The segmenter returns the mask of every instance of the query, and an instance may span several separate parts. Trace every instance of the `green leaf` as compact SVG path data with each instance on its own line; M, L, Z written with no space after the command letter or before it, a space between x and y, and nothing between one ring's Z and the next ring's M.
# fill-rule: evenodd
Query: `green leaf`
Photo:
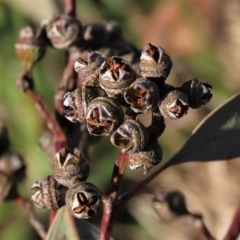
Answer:
M47 240L94 240L98 239L99 233L99 229L95 226L88 222L84 220L74 218L65 207L62 207L58 212L49 230L46 239Z
M199 161L203 162L219 160L228 160L240 156L240 93L228 100L225 104L224 104L218 108L205 118L193 132L191 136L179 152L178 152L166 163L165 168L176 164L188 162L193 161Z
M73 218L65 207L64 207L60 209L55 217L55 218L48 232L48 234L46 238L46 240L53 240L51 239L60 240L68 240L72 239L76 240L80 240L80 238L78 235L78 234L75 223Z

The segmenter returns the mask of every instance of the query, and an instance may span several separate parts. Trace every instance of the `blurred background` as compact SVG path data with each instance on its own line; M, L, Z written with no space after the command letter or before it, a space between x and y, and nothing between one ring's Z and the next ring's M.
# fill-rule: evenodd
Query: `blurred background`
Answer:
M173 62L173 67L167 82L178 87L185 81L195 78L213 85L213 97L210 103L197 110L190 110L187 116L177 121L166 121L166 130L159 140L163 148L164 160L168 160L171 156L181 148L193 130L206 115L240 90L240 69L239 65L240 55L240 1L236 0L204 0L117 0L113 1L105 0L77 0L77 15L83 25L90 23L115 20L120 23L124 31L124 38L141 49L148 43L158 46L162 46L171 57ZM212 233L219 239L225 234L240 198L239 177L240 164L238 159L227 162L201 163L189 163L170 168L158 177L131 201L117 220L113 232L113 237L120 240L153 239L205 239L200 237L190 238L187 231L178 226L166 224L158 218L152 207L150 200L152 191L157 188L182 191L186 197L187 203L191 211L203 214L205 223ZM49 19L54 13L61 12L63 2L59 0L0 0L0 117L8 127L13 150L23 155L27 166L27 177L19 186L19 190L24 197L29 198L31 194L30 188L33 182L51 173L51 161L39 147L39 141L46 127L39 113L33 104L15 85L15 80L21 71L21 62L15 57L14 44L21 28L29 25L38 26L43 19ZM34 74L36 89L43 97L50 109L53 109L54 94L60 80L64 65L64 52L48 49L46 56L34 69ZM6 240L39 239L23 212L12 201L0 205L0 240ZM91 171L89 181L94 183L103 191L107 189L111 174L113 164L118 152L110 143L108 138L103 138L98 144L90 148ZM141 169L134 171L127 169L123 184L123 190L144 178ZM39 217L44 222L48 222L48 211L35 209ZM98 226L100 219L96 218L91 221Z

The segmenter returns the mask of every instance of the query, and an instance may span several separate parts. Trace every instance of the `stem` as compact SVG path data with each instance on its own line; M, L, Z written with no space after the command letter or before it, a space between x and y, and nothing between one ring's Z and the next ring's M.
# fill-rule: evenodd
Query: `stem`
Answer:
M16 85L33 101L37 109L38 109L46 123L49 130L53 133L54 137L54 147L55 153L65 146L66 141L66 137L56 120L53 118L46 105L43 101L41 96L34 90L34 81L32 76L31 73L28 73L24 72L16 81ZM40 228L40 234L43 234L40 227L36 224L37 219L33 217L32 220L29 217L31 223L35 228L38 232L38 228ZM27 208L30 209L30 207L25 203L24 205L24 201L20 199L18 202L20 202L23 207L25 207L25 212L30 214L32 212L27 212ZM56 212L51 212L50 215L50 225L53 220L56 214ZM46 238L41 235L40 236L44 239Z
M188 213L194 218L192 219L194 219L201 222L200 223L200 224L195 222L195 224L193 224L197 230L198 231L206 238L204 239L211 240L216 240L216 239L211 233L208 229L203 220L202 217L197 214Z
M16 199L16 202L22 209L29 219L29 221L39 235L43 240L46 239L47 233L44 226L36 217L31 205L28 200L24 199L20 197Z
M198 230L205 236L207 240L216 240L216 239L210 232L206 226L203 220L201 218L201 226Z
M146 178L133 187L133 188L124 194L120 196L119 195L118 202L118 211L124 207L127 203L138 191L144 187L160 173L164 170L170 166L169 163L170 162L167 162L154 172Z
M74 0L64 0L64 14L71 15L71 16L75 16L76 14L76 1Z
M128 157L128 154L124 152L120 152L115 162L115 163L111 180L111 184L110 188L107 192L103 197L103 214L101 226L101 230L99 239L102 240L108 240L110 237L111 232L113 225L113 221L115 217L116 210L117 204L117 199L121 184L126 165Z
M71 91L76 88L76 76L74 68L74 64L76 60L77 59L72 56L73 55L70 51L68 59L67 64L64 69L61 81L55 95L55 109L61 116L64 112L64 110L62 102L63 102L63 96L69 91Z
M240 232L240 204L239 204L234 216L232 222L226 235L224 238L224 240L233 240L237 239L238 236Z
M54 134L55 142L55 151L58 152L64 145L66 141L66 139L65 135L62 131L57 122L52 116L42 99L42 98L34 89L33 78L30 73L23 73L16 81L16 85L34 102L37 109L38 109L46 123L49 130Z

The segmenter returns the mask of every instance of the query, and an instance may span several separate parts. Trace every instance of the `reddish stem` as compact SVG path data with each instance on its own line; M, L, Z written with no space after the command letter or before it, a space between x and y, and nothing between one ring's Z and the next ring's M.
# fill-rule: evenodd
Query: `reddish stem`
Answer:
M31 205L29 201L20 197L16 199L16 203L20 206L29 219L29 221L34 228L42 239L46 239L47 233L43 224L39 221L35 215Z
M53 133L55 140L55 151L58 152L64 145L66 141L66 139L65 135L62 131L57 122L48 109L46 105L43 101L41 96L34 90L34 81L32 75L29 73L23 73L16 81L16 85L23 91L24 91L27 96L34 102L37 109L38 109L46 123L49 130Z
M64 112L63 103L63 97L66 93L74 88L76 84L75 75L74 77L75 72L74 68L74 64L76 60L77 59L72 56L74 54L69 53L69 56L67 64L65 67L63 72L61 81L59 86L55 95L55 109L61 116Z
M206 238L208 240L216 240L216 239L211 233L208 229L203 221L204 220L201 220L201 224L202 224L200 229L198 229Z
M124 207L127 203L138 191L144 187L159 174L164 170L169 167L169 162L166 163L150 175L142 181L140 182L136 185L130 190L124 194L120 196L119 195L118 202L118 211Z
M76 14L76 0L64 0L64 13L68 15L75 16Z
M111 187L103 197L103 215L102 219L101 230L99 239L102 240L108 240L110 237L111 232L113 225L113 219L114 221L116 210L115 212L117 201L117 199L121 184L126 165L127 160L128 158L128 154L126 153L120 152L115 162L115 163L111 180Z
M239 204L234 216L232 222L226 235L224 238L224 240L233 240L237 239L238 236L240 232L240 204Z

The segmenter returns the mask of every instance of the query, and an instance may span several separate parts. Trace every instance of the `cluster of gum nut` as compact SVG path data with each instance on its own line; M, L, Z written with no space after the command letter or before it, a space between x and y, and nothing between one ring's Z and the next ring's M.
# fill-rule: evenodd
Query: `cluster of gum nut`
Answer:
M115 146L128 153L128 162L131 169L143 167L145 173L162 160L162 149L158 141L165 128L164 118L177 119L187 114L189 108L197 108L209 102L212 96L211 91L211 86L196 79L189 80L180 87L175 87L165 83L172 66L172 61L163 48L155 46L149 43L144 47L140 57L139 66L131 64L117 56L106 58L96 51L88 52L88 61L79 58L75 63L75 69L78 75L79 87L73 91L65 94L63 104L65 117L72 122L79 122L86 125L90 134L100 136L110 136L111 143ZM101 193L93 184L86 182L89 174L89 162L78 149L70 150L63 148L54 156L53 175L47 177L34 183L32 187L34 191L32 200L38 207L55 210L66 204L71 213L77 218L88 218L94 215L101 207ZM76 18L63 14L43 24L35 34L29 27L22 30L15 46L16 53L23 63L25 74L30 72L35 63L43 57L46 51L46 45L48 44L57 49L65 49L76 44L83 44L85 50L90 47L96 49L100 48L97 44L102 38L95 37L88 47L88 41L84 41L85 35L89 38L87 27L84 33L81 24ZM149 126L144 126L139 119L145 113L151 114L151 122ZM125 48L126 42L122 39L122 43L119 48ZM121 33L117 35L114 29L111 34L116 35L119 40ZM106 43L102 43L101 46L110 42L106 36Z
M141 77L139 78L129 63L116 56L106 59L97 52L89 52L89 62L80 59L75 62L75 69L82 87L67 93L64 97L63 102L65 117L72 122L79 122L86 125L90 134L100 136L110 135L111 144L128 153L128 161L131 169L143 167L145 173L162 160L162 149L157 140L165 129L164 118L177 119L186 115L189 108L197 108L209 102L212 96L211 91L211 86L196 79L185 82L182 86L177 88L165 83L166 79L170 72L172 65L171 59L162 48L147 44L143 49L139 65ZM65 204L74 216L80 218L88 218L97 213L101 206L101 193L93 184L85 182L89 174L89 161L76 149L70 150L63 148L56 155L54 159L53 176L49 176L44 179L33 184L34 193L32 199L37 206L49 209L57 209ZM146 127L139 120L141 114L152 112L152 123ZM123 111L125 107L125 117Z

